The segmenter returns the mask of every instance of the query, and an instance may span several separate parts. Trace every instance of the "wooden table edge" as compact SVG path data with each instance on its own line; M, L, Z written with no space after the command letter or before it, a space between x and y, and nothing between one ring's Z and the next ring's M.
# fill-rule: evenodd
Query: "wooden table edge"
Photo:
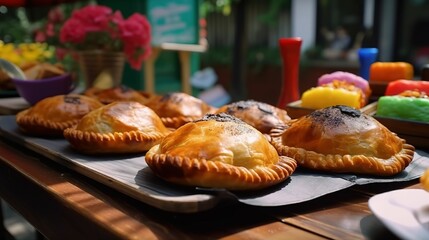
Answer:
M40 162L39 159L30 157L16 150L2 142L0 146L0 176L2 176L0 187L0 195L5 201L9 203L29 221L39 231L48 238L64 237L65 236L70 237L74 235L81 237L87 236L106 237L110 239L149 239L156 238L147 226L138 220L131 217L127 214L107 201L108 196L103 196L91 190L82 184L72 181L67 177L67 173L56 171ZM58 218L58 224L65 225L70 225L69 229L63 226L56 230L55 223L43 221L45 212L54 211L49 217ZM62 206L61 209L36 210L48 199L55 202L57 206ZM32 189L16 189L13 194L9 194L10 187L16 187L30 185ZM81 223L77 221L76 214L86 217ZM87 232L88 226L78 227L82 224L91 224L91 230ZM55 210L58 210L58 216L55 216ZM35 210L29 213L28 208Z

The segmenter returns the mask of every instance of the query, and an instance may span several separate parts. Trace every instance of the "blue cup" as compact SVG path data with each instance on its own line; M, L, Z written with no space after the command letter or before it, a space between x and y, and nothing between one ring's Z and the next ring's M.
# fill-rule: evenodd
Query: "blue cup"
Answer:
M360 70L359 72L361 77L367 80L369 80L370 67L372 63L373 63L377 60L378 54L378 48L360 48L358 51L359 60L360 64Z

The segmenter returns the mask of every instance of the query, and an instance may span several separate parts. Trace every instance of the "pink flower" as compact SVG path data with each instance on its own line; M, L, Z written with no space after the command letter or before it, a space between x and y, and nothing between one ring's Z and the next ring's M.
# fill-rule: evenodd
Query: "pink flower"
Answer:
M60 35L60 41L64 43L67 42L76 43L80 43L84 41L86 35L86 31L84 27L82 26L82 22L76 19L68 19L70 20L66 21L61 30Z
M65 20L65 17L62 6L58 6L53 8L48 12L48 16L46 20L42 24L39 28L34 31L34 37L36 42L45 42L51 45L56 46L60 45L59 40L59 30Z
M48 16L48 21L54 23L62 23L60 22L64 21L64 15L61 8L60 7L56 7L49 11Z
M119 11L115 11L111 17L111 21L115 24L117 25L121 22L125 20L124 19L121 12Z
M145 60L150 56L151 52L151 47L149 43L145 46L136 48L135 46L131 45L125 45L124 47L124 51L127 59L130 65L133 69L138 70L140 69L144 61Z
M140 15L134 14L131 17L126 20L125 20L119 24L119 32L120 37L124 42L125 43L133 45L133 44L138 45L140 45L150 41L150 27L149 23L146 19L146 18Z
M127 19L118 24L120 38L124 44L124 51L130 64L134 69L138 69L141 67L142 63L151 53L150 42L151 41L150 24L146 18L142 15L138 14L133 14Z
M55 34L54 24L52 23L48 23L46 26L46 35L50 37L54 36Z
M97 5L89 5L73 12L72 14L72 18L77 19L84 23L86 23L90 25L95 25L106 26L108 22L110 14L112 13L112 10L108 7Z
M64 59L67 54L68 53L66 49L57 47L55 50L55 54L57 59L62 60Z
M110 22L111 20L111 25L113 25L113 26L109 28L109 32L110 36L114 39L118 39L119 37L119 35L117 27L122 21L123 23L124 19L121 12L120 11L116 11L111 15Z
M35 36L35 41L38 42L45 42L47 38L45 33L42 31L36 31Z
M124 19L120 11L113 12L109 7L98 5L89 5L80 9L76 10L72 13L71 18L66 21L60 31L60 41L67 46L80 50L87 50L94 49L114 51L123 51L128 61L133 68L137 70L141 68L143 61L151 54L151 33L150 24L146 17L137 13L131 15L128 19Z
M84 28L89 32L98 31L105 31L108 27L110 19L110 15L113 11L108 7L97 5L89 5L73 12L72 15L72 19L79 20Z

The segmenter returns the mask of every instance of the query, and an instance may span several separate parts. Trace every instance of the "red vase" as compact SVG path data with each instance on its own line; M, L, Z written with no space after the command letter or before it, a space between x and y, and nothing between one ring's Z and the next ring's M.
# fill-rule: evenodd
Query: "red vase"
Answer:
M283 64L283 73L282 86L280 96L278 102L278 107L284 109L288 103L299 100L300 99L299 86L299 74L300 54L302 39L300 38L279 38L279 46Z

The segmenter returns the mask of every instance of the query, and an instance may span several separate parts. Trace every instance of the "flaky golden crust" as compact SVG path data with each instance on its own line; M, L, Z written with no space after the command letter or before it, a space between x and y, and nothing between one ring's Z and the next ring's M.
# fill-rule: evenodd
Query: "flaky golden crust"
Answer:
M234 116L240 119L254 127L258 130L265 134L269 134L272 129L276 128L280 128L288 125L288 123L291 119L285 110L278 108L268 104L252 100L247 100L243 101L240 101L228 104L221 107L215 113L226 113Z
M158 144L160 140L164 135L160 133L146 133L138 131L119 132L107 133L109 134L103 133L86 132L79 130L77 130L76 126L66 129L64 132L66 138L74 148L83 153L90 154L120 153L138 153L146 151L156 144Z
M56 137L63 136L63 130L74 125L86 114L104 105L96 100L82 95L72 94L67 95L60 95L47 98L40 101L30 108L19 112L16 116L16 120L17 124L23 132L33 135L51 137Z
M64 130L64 136L76 150L84 153L91 154L120 153L137 153L144 152L160 142L163 137L170 133L170 130L165 127L157 115L149 108L139 103L131 101L130 102L122 101L111 103L91 112L82 118L76 126Z
M334 106L316 111L295 121L283 132L278 136L273 135L272 142L280 155L288 156L297 160L299 166L311 169L335 172L342 172L368 174L382 176L387 176L394 175L402 171L412 161L414 154L414 147L406 142L373 118L349 107L339 106Z
M170 93L163 96L159 96L152 99L152 100L145 104L147 106L154 110L163 122L165 126L172 128L177 128L181 126L186 123L202 118L205 114L209 113L213 113L216 109L203 101L188 94L179 92L173 92L175 93Z
M152 169L157 175L166 180L175 183L183 185L216 188L222 188L232 190L252 190L261 189L281 182L293 173L296 167L296 163L293 159L282 156L277 164L263 168L249 169L242 167L233 166L220 162L210 161L203 159L192 159L184 157L161 154L145 155Z
M294 171L297 165L294 159L287 157L280 157L273 146L268 142L264 135L246 123L239 121L219 120L218 115L209 115L201 120L185 124L163 139L161 143L151 148L147 153L145 158L146 162L155 174L167 181L183 185L216 188L223 188L231 190L251 190L264 188L285 181ZM234 118L228 115L227 119Z
M117 101L135 101L140 103L145 104L151 100L157 95L144 92L140 92L131 88L122 85L122 86L115 87L106 89L100 89L93 87L86 90L83 94L90 97L94 98L98 100L104 104L108 104Z

